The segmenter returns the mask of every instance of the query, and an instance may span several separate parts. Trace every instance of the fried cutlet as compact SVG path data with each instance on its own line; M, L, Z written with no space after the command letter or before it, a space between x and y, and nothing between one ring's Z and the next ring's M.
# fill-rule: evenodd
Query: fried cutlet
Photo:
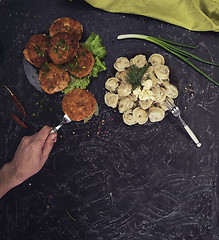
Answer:
M92 94L86 90L85 90L77 88L70 92L65 95L62 101L62 108L64 113L67 114L72 121L80 121L90 116L95 112L96 106L96 100Z
M49 33L51 37L55 35L56 33L61 32L66 32L71 34L75 36L73 37L79 40L80 40L83 32L83 27L79 21L75 20L65 17L64 18L60 18L55 20L51 26L49 30Z
M39 68L41 68L41 65L45 63L45 62L49 62L50 58L49 60L48 49L49 43L48 39L45 34L39 34L37 35L33 35L28 42L24 51L23 52L25 59L33 65Z
M71 74L79 78L81 78L86 76L90 74L94 65L95 61L93 56L92 53L85 48L81 46L80 46L76 55L70 62L65 65L70 73Z
M77 53L79 46L79 41L73 37L73 35L63 32L61 32L56 34L50 39L49 54L49 55L54 64L63 64L71 60Z
M59 92L66 88L70 79L69 73L65 71L65 69L61 66L57 66L52 63L48 63L43 65L39 72L39 80L41 84L41 88L47 93L50 94L54 94L55 92Z

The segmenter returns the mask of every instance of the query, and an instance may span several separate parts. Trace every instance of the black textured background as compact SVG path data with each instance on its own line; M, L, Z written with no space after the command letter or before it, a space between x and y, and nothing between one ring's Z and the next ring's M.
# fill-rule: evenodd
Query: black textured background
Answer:
M31 35L46 32L53 21L59 17L68 17L79 20L84 26L83 41L93 31L101 36L108 52L106 59L107 70L99 75L97 79L93 79L88 89L96 96L100 109L100 114L85 125L81 123L71 123L59 130L57 142L45 166L39 173L11 191L0 200L0 240L7 240L45 240L65 239L100 240L183 240L215 240L219 239L218 222L218 167L217 163L219 138L218 123L219 114L218 107L218 88L187 65L157 46L142 40L115 40L119 34L130 33L138 33L156 36L195 45L199 48L191 51L201 57L219 63L219 33L205 32L191 32L182 28L141 16L108 13L94 8L83 1L47 0L0 0L0 119L0 166L12 159L17 146L23 136L33 134L46 124L52 126L57 125L63 116L61 105L62 95L49 96L36 90L28 81L24 71L22 52ZM182 116L199 138L203 145L199 150L190 139L178 121L169 114L162 122L144 126L128 126L123 123L121 114L107 107L104 103L104 81L115 74L112 65L116 58L120 56L132 57L140 53L149 56L154 53L163 54L170 69L171 82L179 88L179 96L176 101L182 110ZM9 93L2 87L4 83L14 92L24 105L27 112L28 130L21 129L10 119L10 112L15 111ZM219 81L219 70L215 67L197 62L198 66L214 79ZM66 208L76 221L72 220L66 213ZM188 89L192 86L194 96ZM39 101L41 105L34 105Z

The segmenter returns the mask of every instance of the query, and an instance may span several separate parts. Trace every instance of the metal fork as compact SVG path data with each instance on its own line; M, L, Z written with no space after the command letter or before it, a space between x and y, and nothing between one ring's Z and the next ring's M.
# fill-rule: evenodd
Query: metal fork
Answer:
M60 124L57 126L52 130L51 130L50 134L53 133L57 132L63 125L72 121L69 117L65 114Z
M175 117L178 117L185 129L189 135L196 144L197 147L201 147L201 144L193 132L181 117L180 112L180 110L178 106L177 106L172 102L168 99L164 102L164 104L172 113Z

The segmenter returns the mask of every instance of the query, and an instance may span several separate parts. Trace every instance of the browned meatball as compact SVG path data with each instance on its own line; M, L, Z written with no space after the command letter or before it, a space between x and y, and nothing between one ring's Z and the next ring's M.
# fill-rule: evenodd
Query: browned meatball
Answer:
M79 40L80 40L83 32L83 27L79 21L75 20L65 17L64 18L60 18L55 20L51 26L49 30L50 35L51 37L57 33L60 32L65 32L75 35L73 36Z
M95 61L93 56L92 53L85 48L81 46L80 46L76 55L71 61L66 64L66 66L71 74L79 78L85 77L86 76L90 74L94 65Z
M45 34L40 34L36 35L33 35L30 39L26 45L26 47L23 53L27 61L28 61L33 65L39 68L41 68L41 65L45 63L45 62L49 62L50 59L49 58L48 51L49 41Z
M62 104L63 112L68 115L71 120L74 121L80 121L90 116L95 112L96 106L96 100L92 94L86 90L76 88L70 92L65 95L62 101Z
M41 84L41 88L47 93L50 94L54 94L55 92L59 92L66 88L68 86L68 82L70 81L69 73L65 71L65 69L61 66L57 66L52 63L47 63L43 65L39 72L39 79Z
M50 45L49 50L49 55L54 64L63 64L71 60L77 53L79 46L79 41L73 37L73 35L66 33L62 32L64 33L58 33L53 36L50 40L51 47Z

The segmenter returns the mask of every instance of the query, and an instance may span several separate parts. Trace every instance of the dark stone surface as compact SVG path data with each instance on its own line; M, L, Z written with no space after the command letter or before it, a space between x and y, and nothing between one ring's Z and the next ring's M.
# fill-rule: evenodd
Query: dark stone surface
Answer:
M117 35L125 33L138 33L161 37L198 46L192 52L201 57L219 63L219 35L211 32L191 32L182 28L141 16L108 13L94 8L82 1L46 0L33 1L21 0L2 0L0 4L0 71L1 85L5 84L14 92L24 105L27 112L26 123L30 126L28 130L21 129L10 119L10 112L15 110L8 92L1 86L0 91L0 116L1 120L0 135L0 166L11 160L18 144L23 136L32 134L45 125L55 126L62 119L61 94L50 96L44 101L46 94L38 92L28 81L24 71L22 52L31 35L46 32L51 24L56 18L66 16L80 21L84 27L83 41L94 31L101 36L108 52L106 59L107 70L99 75L97 79L93 79L88 89L96 96L100 109L100 114L85 125L81 123L72 123L59 130L58 140L45 166L39 173L11 191L0 200L0 240L53 239L118 240L122 239L171 240L191 239L206 240L219 239L218 224L218 167L217 163L219 135L218 128L218 88L188 66L159 47L145 41L137 40L116 41ZM139 53L149 56L153 53L159 53L164 55L171 72L171 81L179 88L179 96L176 101L182 110L182 116L200 139L203 145L200 149L195 146L178 121L169 114L162 122L147 126L126 126L122 121L122 116L105 105L103 99L104 91L104 81L115 73L112 66L116 58L120 56L132 57ZM214 79L218 81L218 68L196 62L198 66ZM77 221L72 220L66 213L66 209ZM191 85L194 92L194 96L187 90ZM42 108L34 103L41 102ZM37 112L37 117L32 116Z

